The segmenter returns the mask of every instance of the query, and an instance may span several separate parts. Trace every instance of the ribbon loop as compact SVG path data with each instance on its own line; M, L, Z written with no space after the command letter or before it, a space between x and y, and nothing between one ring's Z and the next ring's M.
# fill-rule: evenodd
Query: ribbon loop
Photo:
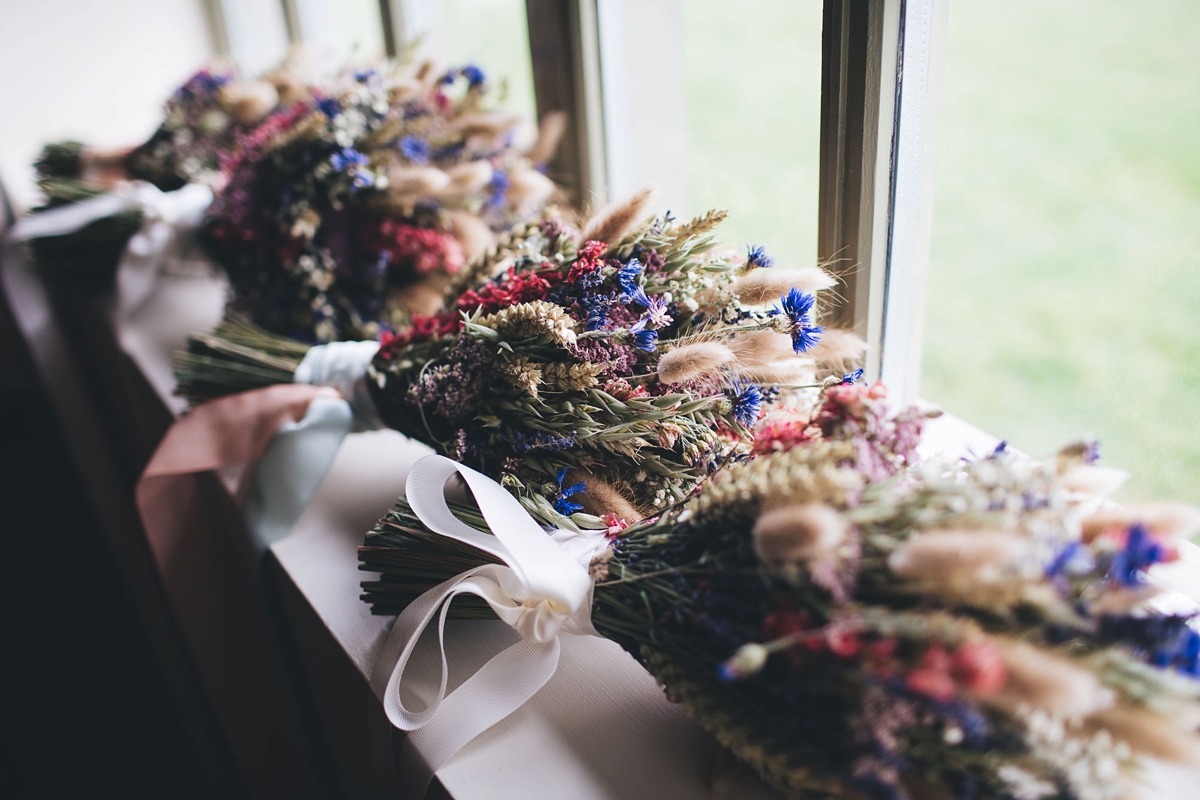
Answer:
M405 747L416 752L417 759L409 752L408 778L411 788L421 794L439 766L473 738L520 707L552 677L559 663L559 634L596 635L590 621L592 584L586 568L561 542L574 535L564 531L546 532L508 491L483 474L442 456L429 455L415 463L406 485L406 498L417 517L434 532L481 549L505 562L476 567L427 591L400 614L373 672L372 684L393 726L411 733ZM520 633L522 640L497 655L447 696L448 666L444 638L450 604L460 593L481 597L503 621ZM400 696L400 683L417 642L436 615L438 619L438 643L442 654L439 691L427 707L417 712L406 707ZM473 529L452 514L445 497L445 481L456 474L464 479L493 535Z

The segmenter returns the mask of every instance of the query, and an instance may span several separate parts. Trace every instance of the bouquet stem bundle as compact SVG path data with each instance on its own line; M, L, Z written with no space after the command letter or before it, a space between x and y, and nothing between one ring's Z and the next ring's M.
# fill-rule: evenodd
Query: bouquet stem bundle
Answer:
M1096 515L1083 489L1099 487L1116 473L1088 463L1086 448L1067 448L1054 464L1029 464L1003 452L971 462L921 464L878 481L867 476L875 449L899 446L919 423L915 411L899 415L872 438L863 434L861 409L872 387L834 386L819 433L722 470L681 505L613 534L610 551L593 560L595 629L632 653L701 724L786 796L808 798L1043 798L1105 800L1130 796L1141 755L1199 764L1200 636L1181 619L1144 608L1153 590L1139 577L1146 566L1172 558L1171 540L1191 533L1200 522L1195 511L1168 504ZM394 613L431 586L483 561L479 553L430 535L402 501L365 539L360 565L380 578L363 582L364 598L379 613ZM466 605L451 612L478 618L487 610ZM468 524L483 526L469 509L459 509Z

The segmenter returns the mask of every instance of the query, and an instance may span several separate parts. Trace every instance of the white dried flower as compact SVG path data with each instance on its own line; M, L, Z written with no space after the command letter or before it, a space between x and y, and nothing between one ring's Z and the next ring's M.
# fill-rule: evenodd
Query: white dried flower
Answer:
M721 665L719 669L720 674L723 679L729 681L745 678L755 674L760 671L765 664L770 654L770 649L760 644L750 643L740 647L733 656Z

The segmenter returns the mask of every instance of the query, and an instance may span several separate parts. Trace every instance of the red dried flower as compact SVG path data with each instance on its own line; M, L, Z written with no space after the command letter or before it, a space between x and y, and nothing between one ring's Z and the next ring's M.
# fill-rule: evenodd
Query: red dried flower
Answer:
M1000 650L984 640L966 644L956 650L951 660L951 672L955 678L973 692L986 695L997 692L1004 687L1007 677L1007 673Z

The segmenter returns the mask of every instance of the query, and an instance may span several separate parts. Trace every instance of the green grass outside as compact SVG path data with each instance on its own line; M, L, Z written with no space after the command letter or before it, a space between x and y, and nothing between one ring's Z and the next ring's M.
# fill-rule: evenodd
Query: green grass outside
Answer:
M1177 498L1200 502L1200 133L1200 7L1193 0L957 2L951 5L931 260L922 395L1035 456L1050 453L1061 443L1086 434L1099 437L1106 462L1133 471L1124 499Z

